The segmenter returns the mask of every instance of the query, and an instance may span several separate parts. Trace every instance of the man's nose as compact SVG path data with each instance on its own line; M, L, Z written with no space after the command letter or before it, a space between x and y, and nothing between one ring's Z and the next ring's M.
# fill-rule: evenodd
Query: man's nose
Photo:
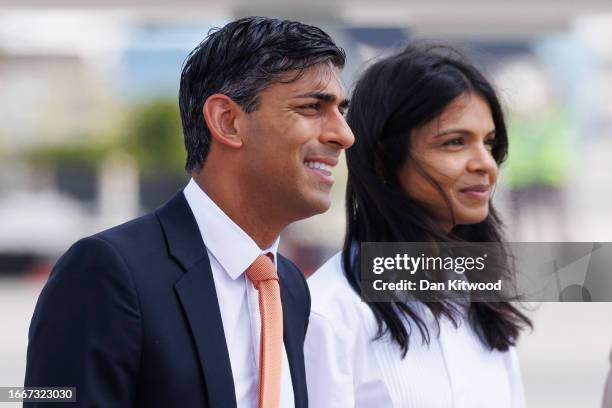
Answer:
M321 134L321 142L327 144L333 145L340 149L347 149L354 143L355 139L352 131L348 125L344 117L340 112L336 112L329 119L324 126L323 132Z

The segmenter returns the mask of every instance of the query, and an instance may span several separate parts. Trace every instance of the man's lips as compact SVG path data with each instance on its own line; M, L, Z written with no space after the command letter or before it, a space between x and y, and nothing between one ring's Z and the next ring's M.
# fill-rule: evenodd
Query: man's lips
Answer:
M304 163L309 169L315 173L320 177L321 181L327 184L333 184L334 180L331 171L334 166L338 164L338 159L333 157L307 157L304 161Z
M336 157L320 156L309 156L304 159L305 163L309 162L320 163L324 164L330 167L335 167L338 163L338 158Z

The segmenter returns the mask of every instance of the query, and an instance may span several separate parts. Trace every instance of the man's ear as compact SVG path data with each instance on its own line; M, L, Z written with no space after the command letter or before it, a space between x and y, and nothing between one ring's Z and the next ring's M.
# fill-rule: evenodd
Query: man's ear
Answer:
M223 94L213 94L207 98L203 106L203 114L213 139L225 146L232 148L240 148L243 143L242 136L239 131L237 124L238 117L244 113L240 107L230 98Z

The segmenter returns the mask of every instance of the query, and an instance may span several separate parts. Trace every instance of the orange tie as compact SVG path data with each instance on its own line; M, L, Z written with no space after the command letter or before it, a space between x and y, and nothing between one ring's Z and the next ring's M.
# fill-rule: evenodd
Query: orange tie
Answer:
M259 293L259 305L261 320L260 352L259 393L258 408L278 408L280 404L280 394L283 335L283 316L278 277L272 258L273 254L269 254L257 256L255 261L247 268L246 275L253 283Z

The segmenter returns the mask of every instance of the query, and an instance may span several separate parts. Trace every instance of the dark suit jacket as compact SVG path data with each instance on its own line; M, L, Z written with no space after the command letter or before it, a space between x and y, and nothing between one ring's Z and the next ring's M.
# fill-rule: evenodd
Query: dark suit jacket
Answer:
M217 299L209 259L196 222L183 193L179 193L154 213L76 242L58 261L38 300L30 327L25 386L76 386L77 404L66 402L66 407L209 407L230 408L236 406L234 386L218 302L231 302L233 299ZM278 256L278 269L284 318L284 340L297 408L307 408L307 399L303 347L310 309L310 297L304 277L295 265L282 256ZM40 407L56 406L53 402Z

